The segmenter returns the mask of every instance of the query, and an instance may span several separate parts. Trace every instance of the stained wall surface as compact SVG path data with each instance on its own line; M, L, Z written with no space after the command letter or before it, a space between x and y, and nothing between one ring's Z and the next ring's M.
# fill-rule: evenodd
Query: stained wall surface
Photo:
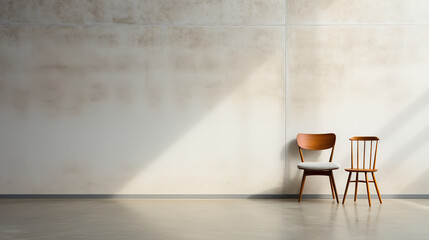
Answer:
M285 137L284 74L285 14L283 1L189 1L23 1L0 1L0 133L0 193L164 194L213 193L222 194L237 193L250 194L264 192L279 192L283 184L284 160L282 153Z
M238 0L120 1L0 0L0 194L37 193L188 194L297 194L301 176L296 166L299 160L295 139L298 132L336 132L338 141L333 159L345 167L349 167L349 137L356 135L376 135L381 138L377 174L381 192L387 194L429 194L429 163L425 154L429 144L425 138L429 128L429 67L429 4L422 0L369 1L331 0ZM329 193L329 181L323 177L308 178L304 193ZM339 192L343 192L347 175L341 168L335 175ZM326 154L304 152L305 156L321 161Z

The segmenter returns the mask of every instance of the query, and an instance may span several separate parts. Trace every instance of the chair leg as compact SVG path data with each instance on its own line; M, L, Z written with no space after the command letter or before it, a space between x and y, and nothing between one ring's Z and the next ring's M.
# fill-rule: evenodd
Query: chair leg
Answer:
M303 175L302 179L300 191L299 196L298 202L302 201L301 200L302 195L305 182L306 177L306 173L305 169Z
M367 172L365 172L365 178L367 190L368 200L369 206L371 206L371 200L369 188L369 184L367 174Z
M355 189L354 201L356 201L357 197L358 185L358 172L356 172L356 176Z
M330 184L332 196L334 200L335 199L335 195L333 186L332 179L333 178L329 177Z
M375 186L379 200L380 204L382 204L382 201L378 187L375 177L374 173L372 172L371 171L372 176Z
M337 192L334 178L332 170L330 172L330 177L334 190L337 203L339 203L338 196Z
M347 193L351 177L352 172L349 172L349 174L345 190L342 203L343 205L345 202Z

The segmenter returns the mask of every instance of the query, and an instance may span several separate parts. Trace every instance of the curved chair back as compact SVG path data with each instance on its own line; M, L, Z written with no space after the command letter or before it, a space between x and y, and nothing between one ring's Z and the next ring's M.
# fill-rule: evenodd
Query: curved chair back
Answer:
M297 135L297 143L299 147L300 157L301 155L301 161L304 162L302 151L301 149L312 150L323 150L332 148L329 163L330 161L331 163L334 150L336 140L336 136L334 133L318 134L307 134L301 133Z

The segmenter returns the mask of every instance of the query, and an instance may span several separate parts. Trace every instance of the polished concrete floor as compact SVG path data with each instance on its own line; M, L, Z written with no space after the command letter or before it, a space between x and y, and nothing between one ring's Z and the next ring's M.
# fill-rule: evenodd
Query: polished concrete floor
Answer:
M249 240L254 239L429 239L429 199L421 200L385 199L381 206L374 198L372 207L368 207L366 199L360 199L355 203L350 199L344 206L327 199L313 200L304 199L300 204L293 200L22 200L2 199L0 203L0 239L105 239L232 239L236 240L243 239Z

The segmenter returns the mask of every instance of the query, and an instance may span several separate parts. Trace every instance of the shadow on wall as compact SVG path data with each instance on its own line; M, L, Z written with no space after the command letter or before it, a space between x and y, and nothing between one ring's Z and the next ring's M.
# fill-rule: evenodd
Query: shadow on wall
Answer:
M213 165L213 155L200 153L199 147L204 146L214 154L222 153L224 158L233 158L243 167L249 164L247 154L253 147L249 134L255 126L270 125L271 120L263 115L272 117L278 109L283 109L283 47L284 36L282 28L181 28L149 27L139 28L76 27L48 28L5 27L0 30L0 58L3 68L0 75L0 127L2 134L0 142L0 155L2 162L1 180L3 193L93 193L117 193L142 171L174 145L180 143L170 159L172 164L164 163L165 171L160 178L147 174L150 179L173 183L177 181L201 183L198 178L223 169ZM207 164L207 172L188 172L194 168L201 167L201 163ZM208 123L201 120L212 114L214 109L218 110ZM147 182L142 181L141 190L151 185ZM240 150L233 150L233 156L228 156L231 147ZM255 115L255 110L264 112ZM134 184L134 193L139 191ZM186 138L192 132L192 138ZM22 180L16 181L17 175Z
M395 180L386 184L390 191L409 193L425 192L418 188L415 180L420 179L423 187L429 180L429 176L425 179L424 174L428 168L424 151L429 142L426 137L429 132L429 94L424 78L426 71L424 70L426 55L415 55L411 53L386 50L386 43L394 44L394 48L401 49L425 39L424 35L416 34L410 38L422 38L415 42L399 36L391 43L390 32L380 29L372 30L362 29L358 36L354 30L347 27L333 30L327 26L297 27L288 30L288 67L290 82L287 90L292 106L288 106L289 116L298 126L301 119L308 120L316 130L322 121L312 120L321 116L326 127L329 123L322 110L326 110L328 105L319 99L330 99L329 110L336 109L335 114L345 120L349 117L343 114L352 113L349 108L365 104L365 108L355 110L357 117L352 119L354 127L333 119L341 130L340 134L359 134L360 130L365 133L373 134L380 137L379 160L376 165L380 170L381 193L383 193L383 178L395 175ZM288 1L288 9L292 11L303 9L299 14L290 16L299 23L318 23L322 24L330 19L340 23L344 20L331 18L339 16L334 7L327 11L330 4L341 6L338 1L328 1L309 7L303 7L299 1ZM334 161L348 164L341 167L348 167L350 163L350 148L341 147L334 156ZM292 184L299 188L298 177L290 175ZM414 49L419 52L427 52L423 46L418 45ZM290 169L297 165L291 161L297 156L290 156ZM363 120L365 115L376 117L370 121ZM387 55L392 63L382 63ZM420 166L415 171L410 169L410 166ZM352 16L349 20L354 18L358 21L366 20ZM359 41L352 40L351 37L363 39ZM353 135L341 136L345 140ZM406 191L414 185L413 192ZM361 56L362 50L369 52ZM420 74L415 80L411 77ZM345 177L341 171L340 179ZM385 96L382 103L380 96ZM405 28L399 32L409 31ZM362 89L354 89L359 85ZM326 20L320 21L320 16ZM305 106L312 111L306 111ZM295 154L293 149L289 154ZM341 145L347 142L342 140ZM302 89L302 92L294 89Z
M383 137L381 146L386 145L396 146L395 151L387 154L388 156L376 163L384 171L393 174L401 174L404 167L415 166L415 175L407 177L409 183L407 186L403 186L404 190L412 186L423 185L428 186L429 176L426 174L429 170L429 166L422 164L422 160L413 156L416 152L423 150L422 148L429 143L427 136L429 136L429 125L427 125L429 119L425 112L429 110L429 90L427 90L411 103L400 113L383 127L378 134ZM419 126L421 123L426 124L419 127L420 130L413 136L404 136L404 134L409 135L413 129L406 129L404 133L404 128L408 126ZM416 119L419 119L418 123L416 123ZM422 158L425 158L426 153Z
M293 168L297 168L297 164L301 162L301 158L299 152L299 148L295 139L288 142L288 148L287 146L288 151L289 161L285 164L288 171L284 176L284 189L283 189L285 193L298 193L301 181L302 175L302 171L291 171L289 167ZM317 161L328 161L330 157L324 159L326 151L315 151L302 149L304 161L312 162ZM291 174L294 172L294 175Z
M424 157L421 152L428 143L429 125L422 125L417 132L413 127L418 126L418 122L426 124L427 115L425 113L429 107L429 90L426 90L418 97L387 123L383 127L376 135L381 138L378 154L377 168L383 173L384 172L394 175L399 176L404 174L403 169L412 166L419 166L413 171L417 174L406 176L406 184L398 187L401 190L406 190L411 187L420 186L421 189L428 189L429 175L427 174L429 170L427 166L421 162ZM295 140L289 142L289 156L291 156L290 162L292 167L297 165L292 162L295 158L299 160L298 148ZM290 176L295 187L290 192L298 192L300 178L298 173L294 176ZM347 162L351 159L349 155L340 160L340 162ZM385 148L394 149L393 153L385 151ZM420 152L417 158L412 155ZM413 131L416 135L410 136ZM384 180L379 180L382 185Z

